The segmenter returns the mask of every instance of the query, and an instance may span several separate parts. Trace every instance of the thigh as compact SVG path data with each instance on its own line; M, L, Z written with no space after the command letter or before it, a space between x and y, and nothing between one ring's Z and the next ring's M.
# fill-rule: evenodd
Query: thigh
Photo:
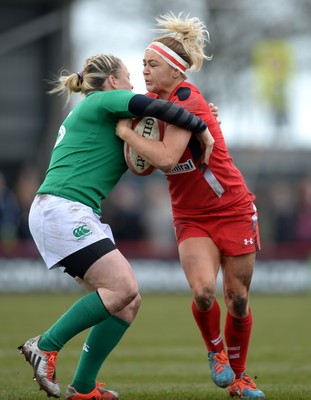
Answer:
M220 265L220 253L217 247L209 237L196 237L183 240L179 245L179 254L181 263L190 286L193 290L205 287L216 288L216 280Z
M125 292L130 288L137 287L137 282L132 267L120 251L116 249L104 255L91 265L84 275L84 285L90 290L95 290L101 288L105 288L113 292Z
M108 237L97 241L81 249L59 261L60 265L66 269L64 271L74 278L80 277L83 281L84 276L86 272L89 268L94 263L103 256L116 249L114 242Z
M92 291L97 290L98 293L108 311L112 314L116 314L131 304L139 294L138 289L138 285L132 269L130 265L123 255L117 250L113 250L96 261L85 273L83 281L79 278L77 281L82 284L87 290ZM133 318L135 313L129 309L127 317L129 318Z

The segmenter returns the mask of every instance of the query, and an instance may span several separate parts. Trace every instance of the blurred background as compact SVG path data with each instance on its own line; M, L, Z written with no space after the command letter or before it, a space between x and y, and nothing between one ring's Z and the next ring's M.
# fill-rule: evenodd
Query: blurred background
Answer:
M63 69L75 72L81 69L87 57L98 53L109 53L119 56L129 68L135 93L145 93L142 75L142 59L145 48L157 34L151 31L156 25L155 17L170 11L201 18L206 24L211 40L205 51L214 58L205 64L201 71L189 76L189 80L199 87L207 100L218 105L222 129L233 159L244 175L250 190L256 194L263 251L259 253L254 282L255 289L263 291L310 291L311 278L311 125L309 121L311 98L311 0L194 0L190 1L160 0L151 3L141 0L116 0L109 2L98 0L0 0L0 167L0 290L18 289L35 288L33 280L27 278L35 274L50 288L59 284L58 276L46 275L28 229L28 212L35 193L43 179L59 126L74 104L81 99L78 95L69 106L65 107L65 99L48 95L48 82ZM158 171L148 177L138 178L127 172L111 195L103 204L103 220L111 225L119 248L132 261L143 287L152 288L156 281L160 288L186 288L186 281L181 277L172 225L169 197L164 175Z

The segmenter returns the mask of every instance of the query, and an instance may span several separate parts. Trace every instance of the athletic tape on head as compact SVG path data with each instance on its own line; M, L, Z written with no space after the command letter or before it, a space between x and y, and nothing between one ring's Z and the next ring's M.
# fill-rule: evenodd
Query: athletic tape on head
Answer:
M148 51L150 49L154 51L164 59L168 64L177 69L183 73L185 73L188 68L189 68L189 64L184 60L176 53L168 47L162 43L160 42L152 42L147 48Z

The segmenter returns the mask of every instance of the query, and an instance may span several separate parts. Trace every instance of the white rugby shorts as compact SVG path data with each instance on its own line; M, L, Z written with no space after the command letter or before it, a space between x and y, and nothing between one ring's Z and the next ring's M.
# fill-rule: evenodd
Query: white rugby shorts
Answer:
M55 267L60 267L58 262L70 255L100 240L108 238L115 243L111 229L109 225L101 223L100 218L91 208L78 202L74 202L63 198L47 194L37 194L32 204L29 215L29 228L38 249L48 269Z

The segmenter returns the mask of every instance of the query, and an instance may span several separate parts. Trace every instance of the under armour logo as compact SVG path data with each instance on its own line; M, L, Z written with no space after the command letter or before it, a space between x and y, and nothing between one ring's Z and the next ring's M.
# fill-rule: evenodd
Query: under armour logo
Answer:
M254 242L252 238L248 239L244 239L244 245L252 245Z

